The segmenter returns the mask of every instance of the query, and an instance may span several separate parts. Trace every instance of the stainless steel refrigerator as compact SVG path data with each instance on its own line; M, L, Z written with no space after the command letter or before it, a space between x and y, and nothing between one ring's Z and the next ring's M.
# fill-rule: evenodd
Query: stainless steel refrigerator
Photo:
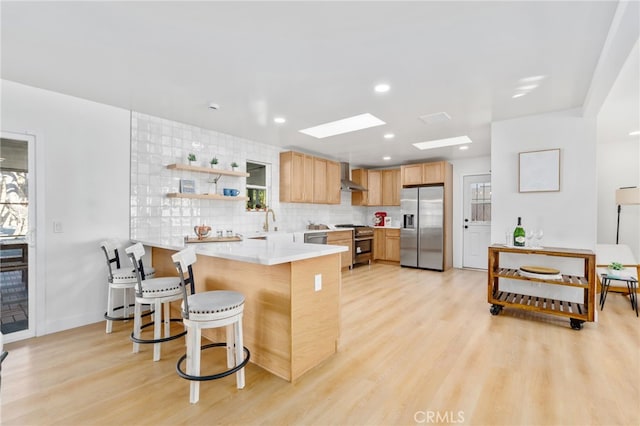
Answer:
M401 189L401 209L402 225L400 239L400 266L404 266L444 271L444 189L442 185Z

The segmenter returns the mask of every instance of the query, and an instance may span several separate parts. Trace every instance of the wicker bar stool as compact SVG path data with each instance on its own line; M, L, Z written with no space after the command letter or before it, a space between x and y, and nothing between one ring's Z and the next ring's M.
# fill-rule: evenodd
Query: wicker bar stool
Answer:
M194 293L194 278L192 266L196 260L196 254L191 246L171 256L181 278L183 295L182 310L183 321L187 329L187 346L186 353L177 362L176 369L179 376L191 381L190 386L190 403L198 403L200 381L214 380L236 373L236 382L238 390L244 388L245 384L244 368L250 359L250 351L243 346L242 320L244 304L244 296L239 292L222 290ZM226 347L227 357L227 370L217 374L200 376L200 365L201 349L205 349L220 346ZM226 342L209 344L201 347L201 330L220 327L226 327ZM182 364L186 358L186 373L182 368ZM187 294L187 285L191 290L191 294Z

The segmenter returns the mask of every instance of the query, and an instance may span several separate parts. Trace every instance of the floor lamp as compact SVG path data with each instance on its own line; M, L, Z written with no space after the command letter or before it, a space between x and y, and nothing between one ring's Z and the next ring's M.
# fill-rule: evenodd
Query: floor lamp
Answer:
M619 240L620 215L621 211L621 205L629 205L640 204L640 188L636 187L624 187L616 190L617 217L616 244L618 244Z

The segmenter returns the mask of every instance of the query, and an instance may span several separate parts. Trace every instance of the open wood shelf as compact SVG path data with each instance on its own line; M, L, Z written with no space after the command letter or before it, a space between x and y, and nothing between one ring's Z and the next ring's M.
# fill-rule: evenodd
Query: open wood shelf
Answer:
M525 277L520 275L517 269L503 268L499 268L495 275L499 277L504 278L537 282L566 286L570 286L582 288L589 288L589 283L585 277L579 276L562 274L562 280L549 280Z
M217 169L198 166L193 166L185 164L175 163L177 164L170 164L166 166L168 169L183 170L212 174L221 175L241 177L248 177L251 175L249 173Z
M249 197L243 196L227 196L215 194L206 194L184 193L168 193L166 197L173 198L177 198L200 199L219 200L230 201L247 201Z
M584 304L580 303L564 301L555 299L537 296L531 296L522 294L503 291L499 291L494 296L494 300L502 306L510 306L519 308L525 310L544 312L571 318L584 318L588 309Z

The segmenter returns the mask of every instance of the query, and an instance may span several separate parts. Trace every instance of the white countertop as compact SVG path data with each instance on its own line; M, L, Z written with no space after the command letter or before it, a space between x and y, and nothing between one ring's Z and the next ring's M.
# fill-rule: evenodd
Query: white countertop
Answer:
M248 239L241 241L235 242L191 243L197 254L256 264L273 265L291 262L333 254L340 253L348 250L348 247L329 245L296 243L290 242ZM137 240L144 245L178 251L184 249L184 241L180 239L168 239L148 240Z

